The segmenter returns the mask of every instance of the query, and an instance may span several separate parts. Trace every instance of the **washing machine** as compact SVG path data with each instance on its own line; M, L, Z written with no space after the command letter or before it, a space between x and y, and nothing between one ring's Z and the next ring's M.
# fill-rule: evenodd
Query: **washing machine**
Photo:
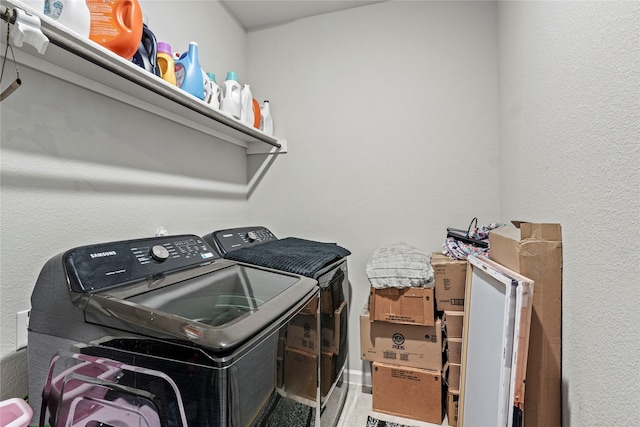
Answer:
M279 239L264 226L255 226L221 230L216 231L203 236L204 240L214 247L221 256L227 259L286 272L298 274L317 280L320 293L319 315L320 319L320 330L313 330L317 318L301 313L294 318L293 323L298 328L290 328L288 332L295 335L287 338L285 352L285 381L288 373L287 369L289 358L300 356L297 350L313 352L315 348L305 346L303 334L299 337L294 334L299 330L307 330L306 336L311 337L315 333L320 336L320 370L317 381L320 398L313 402L314 410L322 416L317 417L318 425L325 427L336 426L346 400L348 389L348 322L350 298L350 285L348 279L347 257L351 253L346 249L334 243L326 243L291 237Z
M241 426L303 426L316 424L315 414L300 396L317 375L319 361L303 360L296 364L297 376L290 378L292 394L283 392L285 339L300 313L318 315L320 295L316 280L303 276L223 259L201 238L192 234L112 242L79 247L54 256L43 266L32 293L28 340L29 401L40 424L75 426L127 425L214 427Z

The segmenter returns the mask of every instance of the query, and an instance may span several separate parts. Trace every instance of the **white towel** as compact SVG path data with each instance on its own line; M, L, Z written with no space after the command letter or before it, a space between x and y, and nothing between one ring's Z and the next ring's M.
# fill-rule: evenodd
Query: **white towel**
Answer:
M434 287L434 277L430 255L404 243L400 243L376 249L367 264L366 268L366 272L372 287L379 289L391 287L401 288L410 287Z

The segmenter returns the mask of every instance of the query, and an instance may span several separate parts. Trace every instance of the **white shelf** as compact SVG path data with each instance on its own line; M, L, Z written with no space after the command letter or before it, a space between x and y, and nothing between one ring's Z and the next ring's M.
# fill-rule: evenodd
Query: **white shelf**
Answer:
M286 152L286 140L280 140L261 131L245 124L218 110L211 108L208 104L106 49L94 42L79 35L45 16L39 15L42 22L41 29L50 41L44 55L39 55L33 47L25 45L21 48L14 47L18 63L92 91L191 128L218 139L247 148L247 154L271 153L277 154ZM16 7L33 11L18 1L2 2L10 8ZM4 36L2 51L4 52Z

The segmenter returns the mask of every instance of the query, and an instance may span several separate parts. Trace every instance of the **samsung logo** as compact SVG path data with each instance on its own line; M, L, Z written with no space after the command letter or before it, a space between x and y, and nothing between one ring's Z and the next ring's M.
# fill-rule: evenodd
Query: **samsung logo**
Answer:
M92 259L95 258L99 258L103 257L114 256L116 255L116 251L107 251L103 252L91 253L90 256Z

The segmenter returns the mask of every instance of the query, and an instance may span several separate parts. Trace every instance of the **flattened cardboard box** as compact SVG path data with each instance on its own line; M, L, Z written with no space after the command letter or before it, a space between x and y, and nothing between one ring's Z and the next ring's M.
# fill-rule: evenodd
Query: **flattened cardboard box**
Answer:
M448 311L444 311L442 320L445 334L447 337L456 338L462 338L463 334L464 312L462 311Z
M438 311L450 310L451 311L463 311L466 281L467 262L464 260L456 260L444 255L440 253L432 253L431 263L434 270L436 307Z
M456 364L461 365L462 343L463 342L462 338L445 338L443 344L443 352L445 352L448 363Z
M442 358L442 344L443 346L441 323L439 318L434 326L408 325L376 321L370 322L370 312L364 307L360 316L360 340L361 358L368 361L389 363L397 365L436 370L440 371L443 365Z
M372 409L375 411L441 425L443 418L443 409L444 405L443 396L442 376L440 371L398 366L374 361L372 369L372 380L373 398Z
M562 236L560 224L539 224L513 221L515 226L505 226L492 230L489 235L490 247L490 259L499 263L535 281L529 341L529 347L526 380L524 423L528 427L545 426L553 427L562 425L561 360L562 279Z
M378 289L371 287L369 302L370 306L371 320L405 324L414 324L428 326L435 326L435 318L434 289L425 287L393 288Z
M459 393L460 389L460 385L461 365L457 364L451 363L447 361L444 366L443 371L444 380L447 385L449 390L454 392Z

